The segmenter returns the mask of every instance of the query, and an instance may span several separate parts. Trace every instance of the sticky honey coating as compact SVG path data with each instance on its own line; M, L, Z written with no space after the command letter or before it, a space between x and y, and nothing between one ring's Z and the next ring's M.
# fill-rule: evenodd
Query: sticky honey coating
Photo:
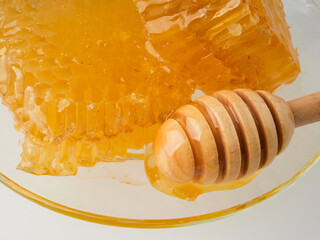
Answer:
M271 91L284 83L290 83L296 78L300 71L297 53L292 45L290 35L280 0L233 0L227 1L195 0L112 0L108 1L100 0L59 0L53 1L5 0L0 2L0 94L4 103L14 114L16 128L26 135L21 161L19 168L35 174L70 175L75 174L78 166L92 166L98 161L122 160L132 156L143 158L140 154L130 154L127 149L139 149L152 141L159 126L172 111L189 102L194 89L200 89L207 95L221 89L247 88Z
M261 170L257 171L249 177L239 179L225 184L219 183L206 184L206 185L197 182L193 180L183 183L179 183L175 181L171 180L160 172L156 165L152 151L152 146L147 146L145 154L145 167L147 176L152 186L162 192L168 195L182 199L192 201L196 200L198 196L205 193L215 191L230 190L238 188L243 186L251 182L254 178L260 174Z

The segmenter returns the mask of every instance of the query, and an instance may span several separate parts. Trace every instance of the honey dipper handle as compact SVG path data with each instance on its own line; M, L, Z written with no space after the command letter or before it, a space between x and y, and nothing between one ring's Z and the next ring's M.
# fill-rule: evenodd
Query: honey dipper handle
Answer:
M319 121L320 121L320 92L317 92L300 98L289 101L288 103L293 113L295 121L295 126L298 127L302 126Z

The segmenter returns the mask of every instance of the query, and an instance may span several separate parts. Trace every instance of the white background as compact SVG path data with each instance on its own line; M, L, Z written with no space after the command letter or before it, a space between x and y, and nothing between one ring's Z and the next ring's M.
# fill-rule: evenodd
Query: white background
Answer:
M126 239L152 240L181 239L192 240L203 239L236 240L243 239L247 240L256 239L263 240L278 239L285 240L306 239L304 240L320 239L320 162L294 185L287 190L272 199L265 202L246 211L225 219L205 224L187 227L168 229L134 229L106 226L87 222L61 215L37 205L27 200L0 184L0 240L41 240L73 240Z

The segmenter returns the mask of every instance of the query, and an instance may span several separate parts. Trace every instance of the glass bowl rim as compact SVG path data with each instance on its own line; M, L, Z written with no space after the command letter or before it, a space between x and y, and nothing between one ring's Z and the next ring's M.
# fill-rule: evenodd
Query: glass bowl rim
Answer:
M64 215L86 221L106 225L122 227L139 228L167 228L187 226L209 222L221 219L242 211L263 202L264 201L271 198L294 184L299 179L320 160L320 151L318 151L316 155L309 161L294 175L288 180L271 190L258 197L232 207L219 211L196 216L170 219L142 219L122 218L96 214L80 210L75 209L56 203L38 195L24 188L10 179L0 172L0 182L2 183L10 189L27 199L39 205Z

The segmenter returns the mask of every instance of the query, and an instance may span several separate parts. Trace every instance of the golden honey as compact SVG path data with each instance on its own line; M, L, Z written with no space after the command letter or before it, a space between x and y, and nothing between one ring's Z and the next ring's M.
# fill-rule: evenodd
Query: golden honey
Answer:
M205 0L50 0L2 0L0 4L0 94L4 103L14 115L16 128L25 134L20 169L36 174L69 175L75 174L78 166L92 166L98 161L117 161L132 157L143 158L143 154L135 153L129 149L140 149L152 141L159 126L172 111L189 102L195 90L199 89L208 94L221 89L232 89L242 87L272 91L282 84L292 82L300 72L299 61L291 39L280 0L223 0L219 1Z
M252 175L246 178L242 178L225 184L220 183L214 183L205 185L197 182L193 180L183 183L179 183L169 179L165 175L160 172L155 163L153 154L151 146L147 146L145 154L145 167L146 173L151 185L155 188L164 193L168 195L189 201L194 201L200 195L209 192L215 191L230 190L238 188L243 186L251 182L254 178L260 174L261 170L257 171Z

